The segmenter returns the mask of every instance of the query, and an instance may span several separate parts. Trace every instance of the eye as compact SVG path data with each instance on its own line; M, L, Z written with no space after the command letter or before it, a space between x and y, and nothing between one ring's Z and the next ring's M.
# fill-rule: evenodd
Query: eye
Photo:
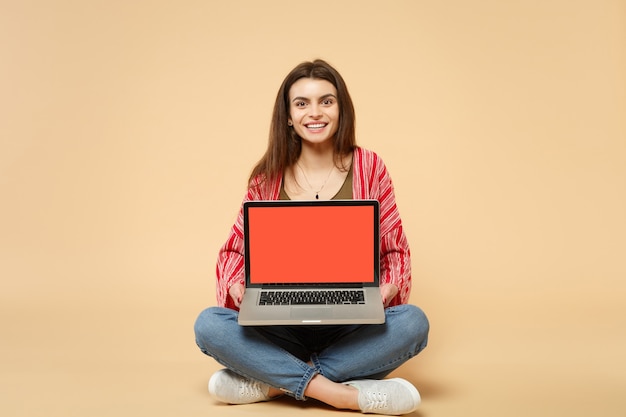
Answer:
M323 106L324 105L329 106L333 104L334 104L334 99L330 98L327 98L322 101Z
M295 107L302 107L306 106L306 102L302 101L296 101L298 102L294 102Z

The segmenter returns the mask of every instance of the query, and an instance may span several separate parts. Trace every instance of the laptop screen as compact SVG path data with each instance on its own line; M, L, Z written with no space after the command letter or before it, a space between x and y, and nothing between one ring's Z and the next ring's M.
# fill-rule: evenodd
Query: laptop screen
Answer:
M363 203L343 203L335 204L330 202L290 203L253 203L246 207L246 262L249 284L294 284L373 283L377 282L378 254L378 207L375 202Z

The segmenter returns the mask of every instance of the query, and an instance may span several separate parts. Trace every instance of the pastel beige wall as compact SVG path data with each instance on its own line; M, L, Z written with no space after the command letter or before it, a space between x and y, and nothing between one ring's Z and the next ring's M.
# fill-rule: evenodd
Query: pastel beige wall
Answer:
M33 356L57 363L68 352L83 360L95 356L106 361L112 351L122 361L195 357L191 326L198 311L214 302L214 260L239 207L249 169L264 150L273 99L284 75L299 61L322 57L336 66L347 81L357 108L358 141L383 156L395 182L398 202L413 252L414 302L424 307L433 322L432 342L419 371L444 388L454 377L451 367L468 376L487 373L495 383L491 392L507 395L516 385L498 385L502 367L519 365L517 375L540 378L547 391L558 375L580 379L581 393L595 377L616 388L595 395L606 416L614 412L615 393L626 388L625 339L626 209L626 4L620 0L538 1L320 1L313 3L285 1L34 1L0 3L0 305L6 380L22 374ZM489 392L477 391L475 402L489 399ZM42 336L49 356L40 358Z

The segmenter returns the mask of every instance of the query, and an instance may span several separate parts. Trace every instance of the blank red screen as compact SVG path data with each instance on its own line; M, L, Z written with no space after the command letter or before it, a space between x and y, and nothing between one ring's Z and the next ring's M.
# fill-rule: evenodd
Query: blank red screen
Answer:
M298 206L296 207L248 207L248 217L249 271L251 284L276 283L338 283L374 282L374 206Z

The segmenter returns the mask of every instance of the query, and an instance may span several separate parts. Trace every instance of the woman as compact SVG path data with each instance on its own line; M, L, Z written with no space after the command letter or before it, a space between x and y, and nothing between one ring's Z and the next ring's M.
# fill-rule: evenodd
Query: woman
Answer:
M381 296L385 305L386 323L381 325L331 326L286 326L244 327L237 324L238 309L244 292L243 221L241 212L218 256L217 269L217 295L219 307L211 307L201 313L195 324L196 340L201 350L227 368L214 373L209 382L209 393L219 401L234 404L268 401L286 393L299 400L313 398L340 409L350 409L370 413L394 415L409 413L416 409L420 401L418 390L405 379L382 379L426 347L429 324L420 308L407 304L411 287L410 252L397 209L391 180L383 162L375 153L356 146L354 108L346 86L340 74L326 62L317 60L300 64L290 72L282 83L275 102L267 151L252 171L245 200L377 199L380 203L381 269Z

